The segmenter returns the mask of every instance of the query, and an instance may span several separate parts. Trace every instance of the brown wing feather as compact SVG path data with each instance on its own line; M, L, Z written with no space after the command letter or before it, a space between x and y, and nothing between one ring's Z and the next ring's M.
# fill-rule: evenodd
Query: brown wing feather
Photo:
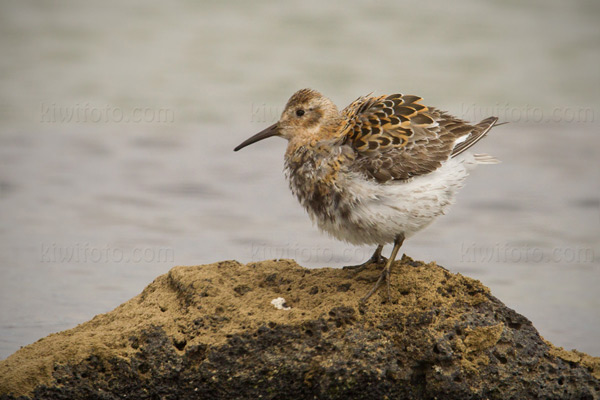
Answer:
M489 118L474 126L467 123L444 112L420 104L421 97L410 95L393 94L388 96L370 97L361 97L342 111L348 120L343 132L344 143L351 146L356 153L356 158L352 166L354 170L382 182L393 180L404 180L412 177L429 173L435 170L452 155L458 154L477 142L495 124L496 118ZM468 135L466 140L455 147L456 139Z

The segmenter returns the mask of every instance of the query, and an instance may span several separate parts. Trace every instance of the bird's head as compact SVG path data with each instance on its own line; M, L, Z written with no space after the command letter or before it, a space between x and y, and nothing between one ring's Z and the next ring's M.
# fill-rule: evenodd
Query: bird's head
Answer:
M317 91L310 89L302 89L297 92L289 99L283 112L278 122L272 125L248 139L235 148L235 152L251 144L272 136L279 136L290 141L307 141L313 138L327 137L328 132L334 133L339 125L341 120L340 114L334 103Z

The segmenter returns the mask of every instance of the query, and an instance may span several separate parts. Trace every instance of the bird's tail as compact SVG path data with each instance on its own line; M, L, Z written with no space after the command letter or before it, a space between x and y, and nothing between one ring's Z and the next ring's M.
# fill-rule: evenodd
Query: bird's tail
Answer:
M458 144L454 148L452 152L451 157L455 157L462 153L471 147L484 137L489 131L493 126L502 125L497 123L498 119L497 117L488 117L480 122L476 125L474 125L472 131Z

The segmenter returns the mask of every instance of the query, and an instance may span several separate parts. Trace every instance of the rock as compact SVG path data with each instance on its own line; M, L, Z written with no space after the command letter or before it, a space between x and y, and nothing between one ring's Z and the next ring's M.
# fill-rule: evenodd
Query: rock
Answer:
M543 340L528 320L500 302L480 282L446 270L434 263L426 264L405 257L395 265L392 278L393 300L389 305L382 293L374 295L366 305L360 306L357 300L368 291L380 272L374 265L354 277L340 269L306 269L289 260L266 261L244 265L233 261L193 267L177 267L158 278L130 301L73 329L51 335L25 347L0 363L0 398L73 399L118 399L127 398L194 399L203 398L386 399L501 399L512 398L597 399L600 392L600 359L574 351L564 351ZM282 296L286 306L277 308L270 301Z

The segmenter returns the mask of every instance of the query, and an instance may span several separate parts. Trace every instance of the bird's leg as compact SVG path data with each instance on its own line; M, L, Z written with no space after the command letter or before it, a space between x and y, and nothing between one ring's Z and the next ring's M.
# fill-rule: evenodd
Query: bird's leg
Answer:
M404 240L405 239L404 234L399 234L396 238L394 242L394 246L392 250L391 254L378 280L372 288L360 301L365 302L377 291L382 284L385 279L387 283L388 301L391 301L391 291L390 287L391 275L391 267Z
M381 255L384 246L379 244L372 256L367 261L363 263L358 265L346 266L343 267L344 270L351 270L355 274L365 269L368 265L373 264L381 264L386 263L387 259Z

